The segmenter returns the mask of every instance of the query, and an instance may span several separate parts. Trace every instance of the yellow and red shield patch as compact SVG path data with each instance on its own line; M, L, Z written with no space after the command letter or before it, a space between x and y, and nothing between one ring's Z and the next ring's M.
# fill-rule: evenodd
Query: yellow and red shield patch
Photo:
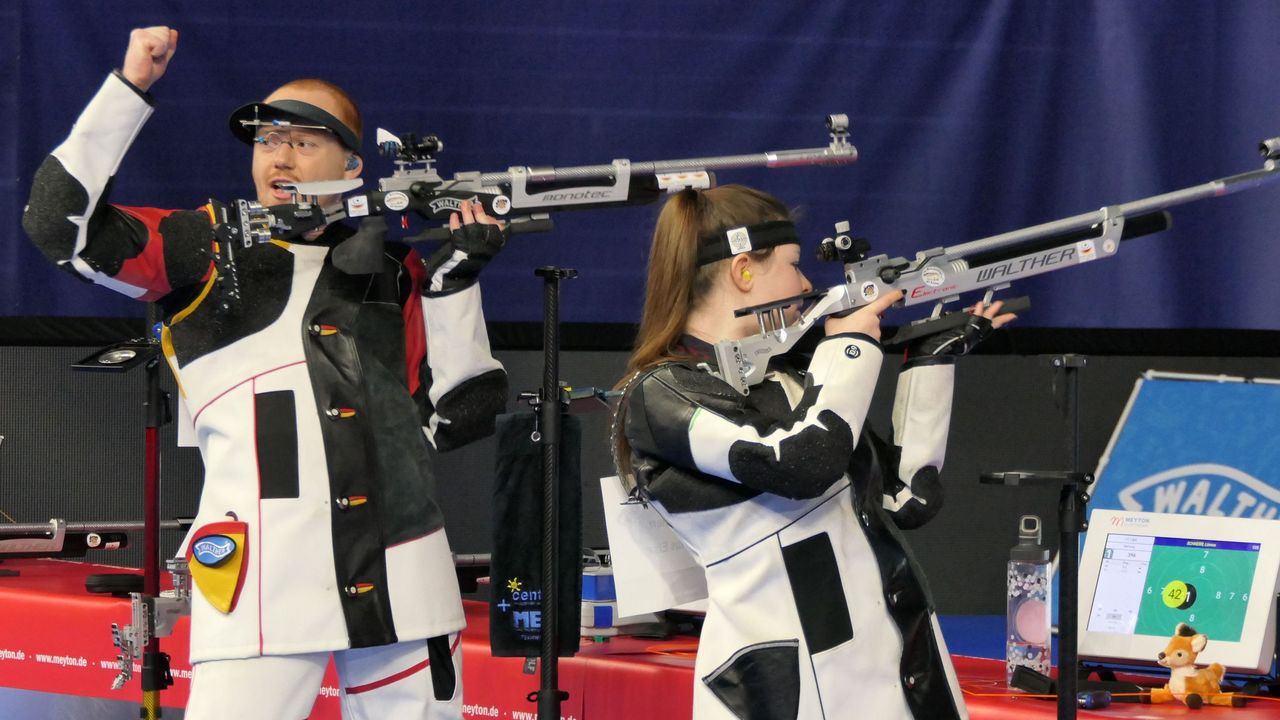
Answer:
M235 608L243 583L248 564L247 524L239 521L224 521L206 525L197 530L191 539L186 556L191 577L207 601L221 612L229 613Z

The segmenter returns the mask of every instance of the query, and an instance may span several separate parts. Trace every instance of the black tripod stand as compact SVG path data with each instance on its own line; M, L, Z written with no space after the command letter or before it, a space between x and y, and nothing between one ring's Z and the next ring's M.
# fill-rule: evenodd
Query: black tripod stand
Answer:
M1086 357L1070 354L1052 357L1052 365L1064 374L1065 401L1063 409L1071 429L1069 442L1072 469L1068 471L1011 471L984 473L980 478L981 483L1011 486L1060 486L1058 509L1059 535L1058 565L1059 569L1059 639L1057 695L1058 720L1074 720L1077 715L1078 624L1079 534L1087 528L1087 504L1089 497L1086 490L1092 481L1092 475L1080 470L1079 370L1086 365Z

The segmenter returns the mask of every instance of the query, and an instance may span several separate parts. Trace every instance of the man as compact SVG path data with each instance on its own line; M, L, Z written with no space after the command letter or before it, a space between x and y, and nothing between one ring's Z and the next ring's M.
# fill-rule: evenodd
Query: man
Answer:
M379 272L351 275L334 262L334 250L355 231L337 223L288 242L274 240L239 251L236 263L240 299L224 303L223 275L212 261L211 210L180 211L109 206L105 196L119 162L152 110L151 86L163 75L176 49L178 33L168 27L133 30L123 68L109 76L63 143L47 158L35 177L23 227L48 258L73 273L133 297L158 302L166 319L161 339L204 459L206 474L197 518L184 546L194 581L190 655L195 669L186 718L302 718L309 713L331 652L340 675L346 718L460 718L461 709L459 633L465 622L441 514L432 497L434 454L490 433L507 394L505 373L489 352L475 275L506 240L506 231L476 204L451 217L452 239L427 262L406 246L387 244ZM258 201L267 207L292 201L280 183L349 179L360 175L360 115L343 91L321 80L293 81L231 115L232 133L253 147L252 173Z

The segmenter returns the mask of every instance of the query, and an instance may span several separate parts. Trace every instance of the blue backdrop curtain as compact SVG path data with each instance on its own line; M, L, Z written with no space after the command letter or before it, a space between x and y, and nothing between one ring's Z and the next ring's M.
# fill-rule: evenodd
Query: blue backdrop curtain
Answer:
M226 132L228 111L296 76L322 76L350 89L365 113L366 180L391 173L391 162L373 152L373 127L437 134L446 142L441 174L524 165L572 165L741 153L826 144L825 114L847 112L860 159L851 167L721 173L720 180L756 184L800 208L802 234L814 245L841 218L891 256L962 242L1260 167L1256 142L1280 134L1280 4L1266 0L1148 0L933 2L673 0L460 3L342 2L122 2L118 0L12 0L0 5L4 63L0 78L0 315L141 315L132 302L78 282L46 264L21 233L20 216L32 174L124 52L130 27L165 23L182 32L170 72L154 87L158 108L122 166L111 198L125 204L183 208L250 195L249 151ZM1119 257L1022 284L1035 303L1026 325L1081 327L1187 327L1276 329L1280 186L1190 205L1176 211L1173 231L1125 244ZM519 237L486 272L485 301L490 320L538 320L540 283L531 270L546 263L576 267L581 276L564 288L563 318L572 322L636 322L654 207L560 214L554 233ZM805 269L819 286L839 282L838 268L807 259Z

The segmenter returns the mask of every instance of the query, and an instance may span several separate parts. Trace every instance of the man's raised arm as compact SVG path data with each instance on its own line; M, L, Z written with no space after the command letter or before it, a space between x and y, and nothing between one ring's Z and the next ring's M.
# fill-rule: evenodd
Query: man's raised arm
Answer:
M199 281L207 271L208 261L197 252L184 252L183 244L206 245L211 235L209 219L200 212L115 207L106 203L110 185L126 152L152 112L153 102L148 90L163 75L176 49L177 31L163 26L133 30L122 69L109 76L76 122L67 138L47 157L35 175L23 219L23 229L46 257L65 270L134 298L154 300L177 287Z

